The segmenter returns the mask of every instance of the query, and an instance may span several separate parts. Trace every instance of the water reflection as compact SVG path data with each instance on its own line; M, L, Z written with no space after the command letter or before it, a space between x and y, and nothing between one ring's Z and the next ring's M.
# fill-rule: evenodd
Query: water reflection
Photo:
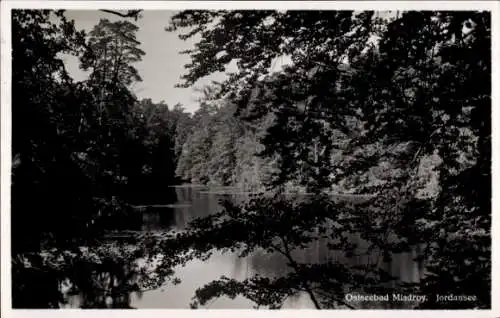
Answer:
M150 207L142 212L142 225L141 229L144 231L153 231L169 229L171 227L176 224L176 214L174 210L170 208L156 207Z
M215 254L208 262L194 261L175 271L182 281L181 285L169 287L164 290L156 290L145 293L140 299L136 297L132 301L134 307L141 308L187 308L196 289L223 275L234 279L241 280L251 277L256 274L263 276L276 277L285 274L288 270L287 261L280 254L270 254L262 251L258 251L246 258L240 258L233 254ZM218 200L228 196L222 194L220 190L208 191L202 188L176 187L177 205L162 212L158 211L155 213L174 214L170 228L179 229L184 229L193 218L207 216L219 209ZM379 257L378 251L350 257L346 257L343 252L337 252L327 248L326 240L318 240L306 249L294 251L293 255L298 261L308 263L318 263L330 261L335 261L349 266L364 265L377 261ZM390 261L380 262L380 268L386 270L390 275L398 277L400 281L417 282L422 275L422 271L414 260L415 255L410 252L393 255ZM253 304L248 300L241 298L231 300L223 297L210 304L208 308L252 308ZM312 304L306 295L300 295L290 299L284 304L284 308L314 308ZM357 252L366 251L367 245L359 237L352 235L351 240L358 243L360 247ZM240 201L245 198L240 195L231 195L231 199Z
M69 265L56 277L67 303L61 306L68 308L188 308L196 289L223 276L239 280L250 278L257 274L261 276L276 277L286 274L289 269L286 259L279 254L270 254L260 250L245 258L240 258L235 254L228 254L215 253L208 261L194 260L181 267L175 268L175 274L183 282L178 285L170 284L156 288L155 282L149 281L155 278L153 263L146 263L144 259L154 259L159 251L151 251L149 247L127 239L125 234L116 233L99 247L90 249L78 257L79 261ZM218 202L223 197L239 202L245 199L245 195L224 195L219 188L213 192L201 187L174 187L165 192L165 198L160 202L139 207L129 229L137 231L162 233L173 230L184 230L192 219L206 216L220 209ZM317 240L307 248L294 251L293 256L297 261L307 263L338 262L349 266L364 265L369 263L378 262L380 268L397 277L399 281L418 282L422 274L422 269L414 260L415 252L392 255L392 259L381 262L377 251L362 253L368 246L357 235L351 235L350 240L359 244L358 255L347 257L345 253L328 249L326 240ZM232 299L222 297L207 305L207 308L222 309L251 308L255 305L243 297ZM306 294L299 294L289 298L284 304L283 308L315 308ZM370 308L374 304L364 304L364 308ZM386 304L387 307L394 308L395 304ZM151 289L139 293L138 289ZM345 292L354 292L346 288Z

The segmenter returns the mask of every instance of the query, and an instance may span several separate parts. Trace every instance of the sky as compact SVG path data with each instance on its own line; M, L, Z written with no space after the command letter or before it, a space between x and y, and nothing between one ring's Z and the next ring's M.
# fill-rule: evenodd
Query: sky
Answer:
M141 62L135 64L143 81L132 86L132 90L140 99L149 98L156 102L164 101L171 107L178 103L182 104L187 111L194 112L198 107L197 99L202 95L194 89L209 84L212 80L221 81L225 77L223 73L213 74L198 81L192 88L176 88L175 85L180 82L180 78L185 72L184 65L190 63L190 56L178 53L184 50L192 48L196 39L185 41L178 38L179 32L165 32L172 16L177 12L168 10L144 10L137 22L129 17L128 21L136 24L139 28L136 39L141 43L140 47L146 54ZM95 10L68 10L64 13L68 19L75 21L75 25L78 30L84 30L88 32L104 18L115 21L123 18L113 14ZM75 80L82 80L86 78L86 73L79 69L79 63L76 57L64 56L66 68ZM271 73L278 71L285 65L291 63L290 57L284 56L275 59L270 69ZM395 14L388 12L379 12L380 17L388 17ZM226 69L232 71L237 70L235 63L231 63Z
M146 54L141 62L135 64L143 81L134 85L132 89L139 98L150 98L155 102L165 101L171 107L177 103L181 103L187 111L194 112L198 107L196 99L201 95L192 88L174 88L175 84L180 83L180 76L185 74L184 65L190 62L189 56L179 54L180 51L191 48L194 44L194 40L186 41L180 40L177 33L165 31L171 17L176 12L163 10L150 10L141 12L142 16L136 23L132 18L127 20L138 25L137 40L141 43L140 47ZM89 32L103 17L112 21L124 19L115 15L95 10L68 10L64 13L68 19L75 21L75 25L78 30L85 30ZM76 58L64 56L64 60L68 71L76 81L86 79L86 73L79 69L79 63ZM219 80L223 79L223 74L216 74L196 82L195 87L201 87L213 80Z

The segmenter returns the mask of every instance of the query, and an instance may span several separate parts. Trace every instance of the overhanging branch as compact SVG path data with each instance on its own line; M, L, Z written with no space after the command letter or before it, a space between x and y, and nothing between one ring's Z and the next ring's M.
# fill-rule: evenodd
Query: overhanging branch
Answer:
M123 12L113 10L101 9L100 11L112 14L117 15L124 18L134 18L137 22L137 20L140 16L138 15L143 11L142 9L138 10L127 10L126 13L121 13Z

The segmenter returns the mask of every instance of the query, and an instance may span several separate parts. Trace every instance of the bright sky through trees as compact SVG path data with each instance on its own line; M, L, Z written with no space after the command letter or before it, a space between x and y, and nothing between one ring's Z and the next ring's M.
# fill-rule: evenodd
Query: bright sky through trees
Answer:
M194 88L181 88L173 87L179 82L179 78L184 72L183 66L189 62L189 57L178 52L191 48L196 38L185 41L179 39L177 32L166 32L165 28L168 24L170 18L176 11L142 11L142 17L135 23L139 28L137 38L141 43L140 47L147 55L136 65L143 82L134 84L133 91L141 98L151 98L154 102L166 101L169 106L180 102L189 112L194 112L198 107L197 99L201 96ZM65 14L69 20L73 19L77 29L82 29L88 32L103 18L115 21L122 19L121 17L97 10L67 10ZM87 77L85 72L79 69L79 64L76 58L70 57L65 57L66 67L75 80L81 80ZM225 76L221 73L206 78L199 81L196 86L200 88L214 80L220 80ZM276 69L290 61L285 57L278 59L271 68ZM230 64L228 71L235 66Z

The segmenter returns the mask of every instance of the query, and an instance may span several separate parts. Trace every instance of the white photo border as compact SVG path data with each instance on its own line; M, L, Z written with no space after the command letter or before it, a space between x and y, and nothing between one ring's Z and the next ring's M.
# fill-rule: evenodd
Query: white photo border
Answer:
M500 81L499 77L500 47L500 2L494 1L340 1L73 1L40 1L4 0L0 2L1 25L0 29L1 35L1 116L1 172L1 223L1 316L6 318L15 317L89 317L164 317L168 315L172 317L235 317L244 318L257 316L264 317L329 317L333 314L339 318L352 316L365 317L443 317L500 317L500 274L494 270L500 270L499 233L500 220L498 216L500 193L500 188L495 181L499 181L500 146L499 133L500 126L499 97ZM485 10L491 12L492 32L492 188L492 310L358 310L354 311L346 310L325 310L321 311L313 310L186 310L151 309L131 310L75 310L71 309L59 310L12 310L11 305L11 277L10 246L11 242L10 213L11 127L11 9L57 9L80 10L118 9L171 10L201 9L279 9L291 9L371 10Z

